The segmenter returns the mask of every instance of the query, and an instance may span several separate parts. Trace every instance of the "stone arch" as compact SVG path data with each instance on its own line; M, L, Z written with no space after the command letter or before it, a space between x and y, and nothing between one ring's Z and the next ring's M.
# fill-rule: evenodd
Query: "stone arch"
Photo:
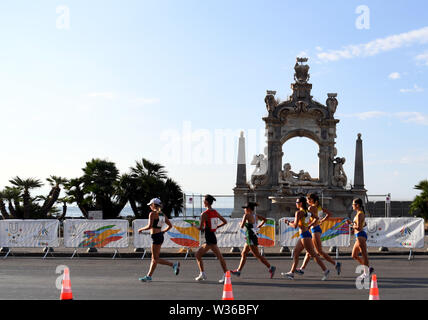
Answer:
M282 136L280 142L282 146L289 140L296 137L305 137L310 139L314 141L319 146L323 144L323 143L319 136L314 131L303 128L299 128L287 132L286 134Z
M320 145L316 140L306 135L299 135L291 135L285 139L282 145L283 156L282 157L282 164L281 168L284 169L284 165L287 163L291 165L291 170L298 174L302 170L309 173L312 179L319 179L320 175L320 160L319 156L320 152Z

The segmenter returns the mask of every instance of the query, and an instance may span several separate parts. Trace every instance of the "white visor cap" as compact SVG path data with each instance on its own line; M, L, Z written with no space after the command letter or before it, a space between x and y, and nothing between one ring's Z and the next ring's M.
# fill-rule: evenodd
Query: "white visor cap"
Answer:
M156 205L160 206L162 204L161 200L157 198L153 198L147 205L155 204Z

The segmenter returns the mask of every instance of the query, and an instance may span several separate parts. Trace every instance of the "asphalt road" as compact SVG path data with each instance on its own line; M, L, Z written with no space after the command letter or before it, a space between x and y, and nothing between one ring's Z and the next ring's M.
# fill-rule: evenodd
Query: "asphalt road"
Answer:
M149 267L150 259L143 259L75 258L74 259L52 258L43 259L39 258L9 257L0 261L0 299L39 300L59 300L60 292L56 286L57 278L62 279L62 273L56 273L57 266L64 265L69 266L73 296L75 300L199 300L220 300L223 292L223 286L217 282L222 273L219 263L215 258L205 258L205 264L208 280L202 283L193 280L198 273L196 262L193 257L186 260L180 257L181 268L179 276L175 276L171 268L164 266L158 266L151 283L138 282L138 278L145 275ZM279 273L289 271L291 264L290 258L269 258L270 262L278 268L274 279L270 279L266 267L250 256L240 278L232 277L233 292L235 300L292 300L296 299L315 300L368 300L370 290L356 288L355 281L358 274L355 273L357 264L348 257L340 257L343 264L342 273L339 277L330 264L332 271L329 281L320 281L322 275L318 265L312 261L308 267L304 276L296 276L295 280L282 279ZM428 256L416 256L413 261L408 261L406 256L372 257L371 264L375 267L381 300L390 299L409 300L428 299ZM238 258L226 258L229 269L235 269L239 263Z

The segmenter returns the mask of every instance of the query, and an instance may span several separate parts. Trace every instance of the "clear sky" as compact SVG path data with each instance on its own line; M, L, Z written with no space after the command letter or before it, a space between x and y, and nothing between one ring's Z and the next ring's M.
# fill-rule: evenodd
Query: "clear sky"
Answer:
M368 194L392 194L393 200L411 200L417 193L413 188L419 181L428 178L428 113L426 104L428 92L428 3L424 0L349 0L345 1L229 0L84 1L76 0L52 1L47 0L9 1L0 1L0 134L2 142L0 188L5 187L14 176L44 178L55 175L71 178L79 176L86 161L96 157L114 161L123 174L142 157L164 164L170 175L188 192L220 194L231 194L236 180L237 138L241 129L247 137L247 163L255 153L263 153L263 143L266 90L276 90L282 100L291 94L296 55L309 57L313 99L325 103L328 92L338 92L337 155L347 159L345 170L349 179L353 179L355 144L358 132L362 134L364 144L365 178ZM294 171L304 169L314 176L318 175L318 147L312 140L297 138L284 144L284 161L291 162ZM254 167L247 166L248 180Z

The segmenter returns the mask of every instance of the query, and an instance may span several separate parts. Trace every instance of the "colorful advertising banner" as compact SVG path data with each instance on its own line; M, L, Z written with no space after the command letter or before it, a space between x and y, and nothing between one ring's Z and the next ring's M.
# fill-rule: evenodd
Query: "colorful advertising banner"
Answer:
M424 248L424 238L425 234L424 227L424 220L421 218L366 218L366 225L367 223L366 231L368 236L367 245L371 247L405 248Z
M188 219L171 219L170 221L173 226L171 230L164 234L164 239L163 248L180 248L184 247L193 248L197 248L205 242L204 234L191 224L199 225L199 218L190 218ZM217 240L217 244L219 248L242 247L245 245L245 228L240 228L241 219L232 219L226 218L228 223L216 231ZM134 247L139 248L151 248L152 242L150 231L145 231L138 233L139 229L147 225L149 219L139 219L133 221L134 242ZM274 219L268 219L265 225L260 229L258 234L259 240L259 245L265 247L270 247L275 245L275 223Z
M164 248L180 248L184 247L193 248L198 248L200 245L200 233L198 229L191 224L194 223L199 226L199 219L188 218L190 219L170 219L170 221L173 226L174 227L164 234L164 242L162 246ZM133 221L134 247L137 248L150 248L152 244L151 234L149 230L138 234L138 229L145 227L148 223L148 219L139 219ZM167 228L164 225L162 229Z
M322 232L321 239L323 246L327 246L346 247L350 246L350 232L349 225L346 218L330 218L325 221L321 225ZM294 247L299 239L299 228L295 229L289 226L284 223L285 220L294 221L294 217L290 218L283 218L279 220L280 226L280 246Z
M275 234L276 236L275 227L275 220L273 219L268 218L266 222L263 227L260 228L258 232L258 240L259 246L266 247L274 247L276 243L275 242Z
M58 231L59 227L59 220L0 220L0 246L13 248L26 247L32 248L39 247L58 247L59 245Z
M70 248L123 248L128 247L128 220L79 220L64 220L64 246Z

